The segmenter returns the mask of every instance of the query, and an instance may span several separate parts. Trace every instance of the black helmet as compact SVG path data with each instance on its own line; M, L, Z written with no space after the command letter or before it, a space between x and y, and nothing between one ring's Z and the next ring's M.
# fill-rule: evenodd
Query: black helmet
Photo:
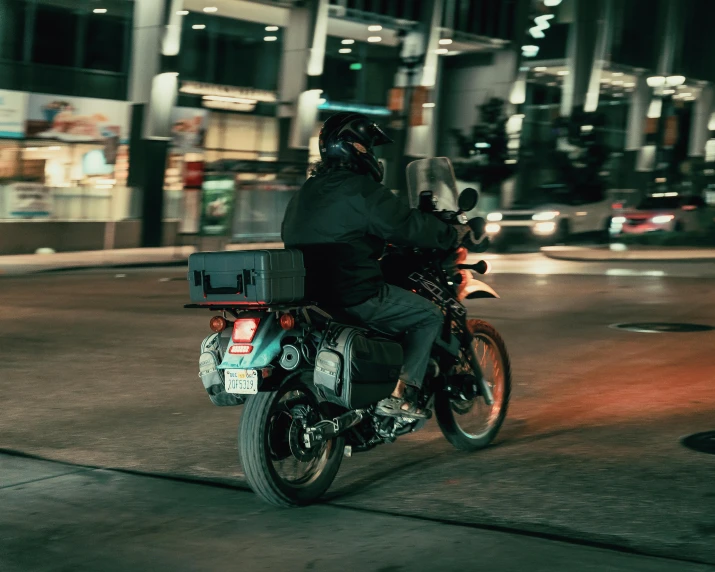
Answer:
M384 169L374 154L373 147L393 142L380 127L363 114L348 112L342 112L331 116L325 122L319 134L319 143L321 159L326 163L342 163L352 167L359 172L371 175L378 182L382 181Z

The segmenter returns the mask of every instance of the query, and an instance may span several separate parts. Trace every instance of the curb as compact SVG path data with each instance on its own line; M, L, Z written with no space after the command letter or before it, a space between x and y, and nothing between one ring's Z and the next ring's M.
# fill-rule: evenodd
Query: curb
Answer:
M616 251L586 248L542 247L540 250L541 254L550 259L577 262L607 262L658 263L706 263L715 262L715 249L709 249L707 253L694 252L691 256L682 250L680 255L663 251L644 252L634 251Z
M7 278L21 276L65 272L74 272L84 270L109 269L125 269L159 267L175 267L186 266L188 262L188 255L168 259L149 261L136 261L100 262L81 265L69 263L65 266L59 265L54 266L50 263L43 265L20 265L21 270L17 271L18 266L0 264L0 278ZM223 250L227 252L243 250L247 251L263 249L283 248L283 243L239 243L229 245Z
M160 267L180 267L188 264L188 258L182 260L151 262L122 263L87 266L73 266L46 268L25 272L22 274L42 274L68 271L91 270L106 268L109 269L128 269L137 268Z

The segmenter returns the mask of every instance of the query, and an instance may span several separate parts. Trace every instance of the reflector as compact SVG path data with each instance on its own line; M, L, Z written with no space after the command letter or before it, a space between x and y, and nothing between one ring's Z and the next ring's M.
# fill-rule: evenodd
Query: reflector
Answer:
M245 355L251 353L253 349L253 346L248 344L237 344L239 345L234 345L229 348L229 354L240 355Z

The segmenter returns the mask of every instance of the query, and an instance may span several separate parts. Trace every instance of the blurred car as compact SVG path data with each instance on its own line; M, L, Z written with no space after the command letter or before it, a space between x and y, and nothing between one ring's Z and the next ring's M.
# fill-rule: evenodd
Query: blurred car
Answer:
M511 209L487 213L486 231L497 250L504 250L509 244L531 242L551 244L563 242L567 242L572 235L590 233L600 233L606 238L610 227L612 213L611 202L605 195L597 200L588 200L574 195L566 185L540 185L528 197L514 204Z
M616 213L611 222L610 235L613 237L625 234L643 234L653 232L671 232L704 231L709 227L712 221L712 213L702 197L681 195L675 192L656 193L647 196L634 208L621 211Z

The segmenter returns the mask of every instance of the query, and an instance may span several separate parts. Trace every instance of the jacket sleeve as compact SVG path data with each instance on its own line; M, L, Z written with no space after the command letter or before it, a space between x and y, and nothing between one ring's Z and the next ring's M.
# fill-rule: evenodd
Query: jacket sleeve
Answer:
M385 187L380 184L363 192L364 206L368 233L399 245L423 248L433 248L447 250L453 248L457 241L457 233L453 227L441 221L432 215L424 213L416 209L412 209Z

